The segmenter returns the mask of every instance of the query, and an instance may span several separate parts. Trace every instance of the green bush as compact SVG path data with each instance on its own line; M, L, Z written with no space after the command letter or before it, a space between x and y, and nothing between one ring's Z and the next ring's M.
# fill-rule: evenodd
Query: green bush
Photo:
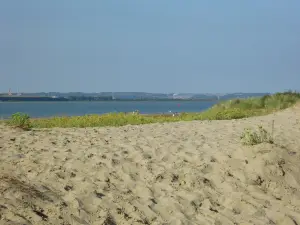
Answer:
M273 137L268 133L266 129L265 129L261 126L259 126L257 130L253 130L248 128L246 128L241 136L241 140L244 145L256 145L262 143L269 143L273 144L274 142Z
M236 108L232 108L234 109L227 109L217 112L215 118L217 120L223 120L238 119L246 117L246 113L242 111L243 110Z
M8 122L9 125L13 126L26 130L30 129L32 126L31 124L29 115L22 113L16 113L12 115L11 118Z

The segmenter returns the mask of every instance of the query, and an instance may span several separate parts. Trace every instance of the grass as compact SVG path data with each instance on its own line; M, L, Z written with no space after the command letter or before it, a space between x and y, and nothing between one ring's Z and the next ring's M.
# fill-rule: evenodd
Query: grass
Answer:
M292 92L285 92L283 93L277 93L273 95L267 95L259 98L237 99L227 101L216 105L215 107L219 108L220 109L237 108L245 111L252 110L266 110L268 111L284 109L289 107L293 105L298 101L300 100L300 93Z
M222 120L239 119L254 116L264 115L283 109L290 107L300 100L300 94L293 92L286 92L284 93L279 93L258 98L237 99L221 102L209 109L203 112L197 113L183 113L178 116L173 117L169 115L147 115L135 114L113 113L102 115L91 115L67 117L58 117L35 119L28 119L29 123L29 127L38 128L67 127L92 127L115 126L122 126L130 124L133 125L155 123L200 120ZM12 117L7 123L11 125L16 125L16 118Z
M20 113L16 113L12 115L11 119L7 121L8 125L14 126L15 127L20 128L24 130L29 130L32 126L30 119L30 117L26 114Z
M269 134L269 133L266 129L259 125L257 130L255 130L248 128L245 129L243 134L241 136L241 142L245 145L255 145L263 143L268 143L273 144L274 142L273 136Z

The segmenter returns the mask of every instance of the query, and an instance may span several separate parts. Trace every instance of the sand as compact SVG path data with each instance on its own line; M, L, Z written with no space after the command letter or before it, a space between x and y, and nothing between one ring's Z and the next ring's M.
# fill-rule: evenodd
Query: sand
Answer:
M273 224L296 225L300 223L300 107L294 107L268 116L228 121L200 121L130 126L116 128L58 129L43 129L28 131L17 130L0 125L0 224L104 224L108 225L133 224L205 224L222 225L237 224L241 225L252 224L260 225ZM261 144L254 146L242 146L239 138L244 128L261 125L270 130L273 119L275 123L274 137L275 144Z

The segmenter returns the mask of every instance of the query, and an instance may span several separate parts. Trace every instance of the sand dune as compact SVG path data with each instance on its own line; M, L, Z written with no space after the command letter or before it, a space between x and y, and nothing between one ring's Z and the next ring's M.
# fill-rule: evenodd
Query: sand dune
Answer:
M66 129L46 129L27 131L22 131L0 126L0 224L104 224L108 225L135 224L211 224L215 225L244 224L274 224L295 225L300 223L300 108L295 107L271 115L234 121L199 121L110 128ZM270 128L272 120L275 120L275 137L276 145L262 144L251 147L241 145L239 137L244 128L259 125Z

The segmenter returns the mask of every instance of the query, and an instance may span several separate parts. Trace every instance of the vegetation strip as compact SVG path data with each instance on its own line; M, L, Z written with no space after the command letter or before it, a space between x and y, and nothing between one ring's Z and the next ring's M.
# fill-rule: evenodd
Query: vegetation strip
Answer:
M4 121L9 125L23 129L38 128L46 128L61 127L65 128L70 127L92 127L115 126L134 125L169 122L200 120L222 120L239 119L254 116L264 115L283 109L290 107L300 100L300 93L292 92L285 92L283 93L279 93L272 95L268 95L258 98L237 99L221 102L209 109L203 112L197 113L182 113L176 116L164 115L142 115L138 113L127 114L125 113L113 113L102 115L90 115L66 117L58 117L35 119L30 119L27 114L19 113L13 114L10 120Z

